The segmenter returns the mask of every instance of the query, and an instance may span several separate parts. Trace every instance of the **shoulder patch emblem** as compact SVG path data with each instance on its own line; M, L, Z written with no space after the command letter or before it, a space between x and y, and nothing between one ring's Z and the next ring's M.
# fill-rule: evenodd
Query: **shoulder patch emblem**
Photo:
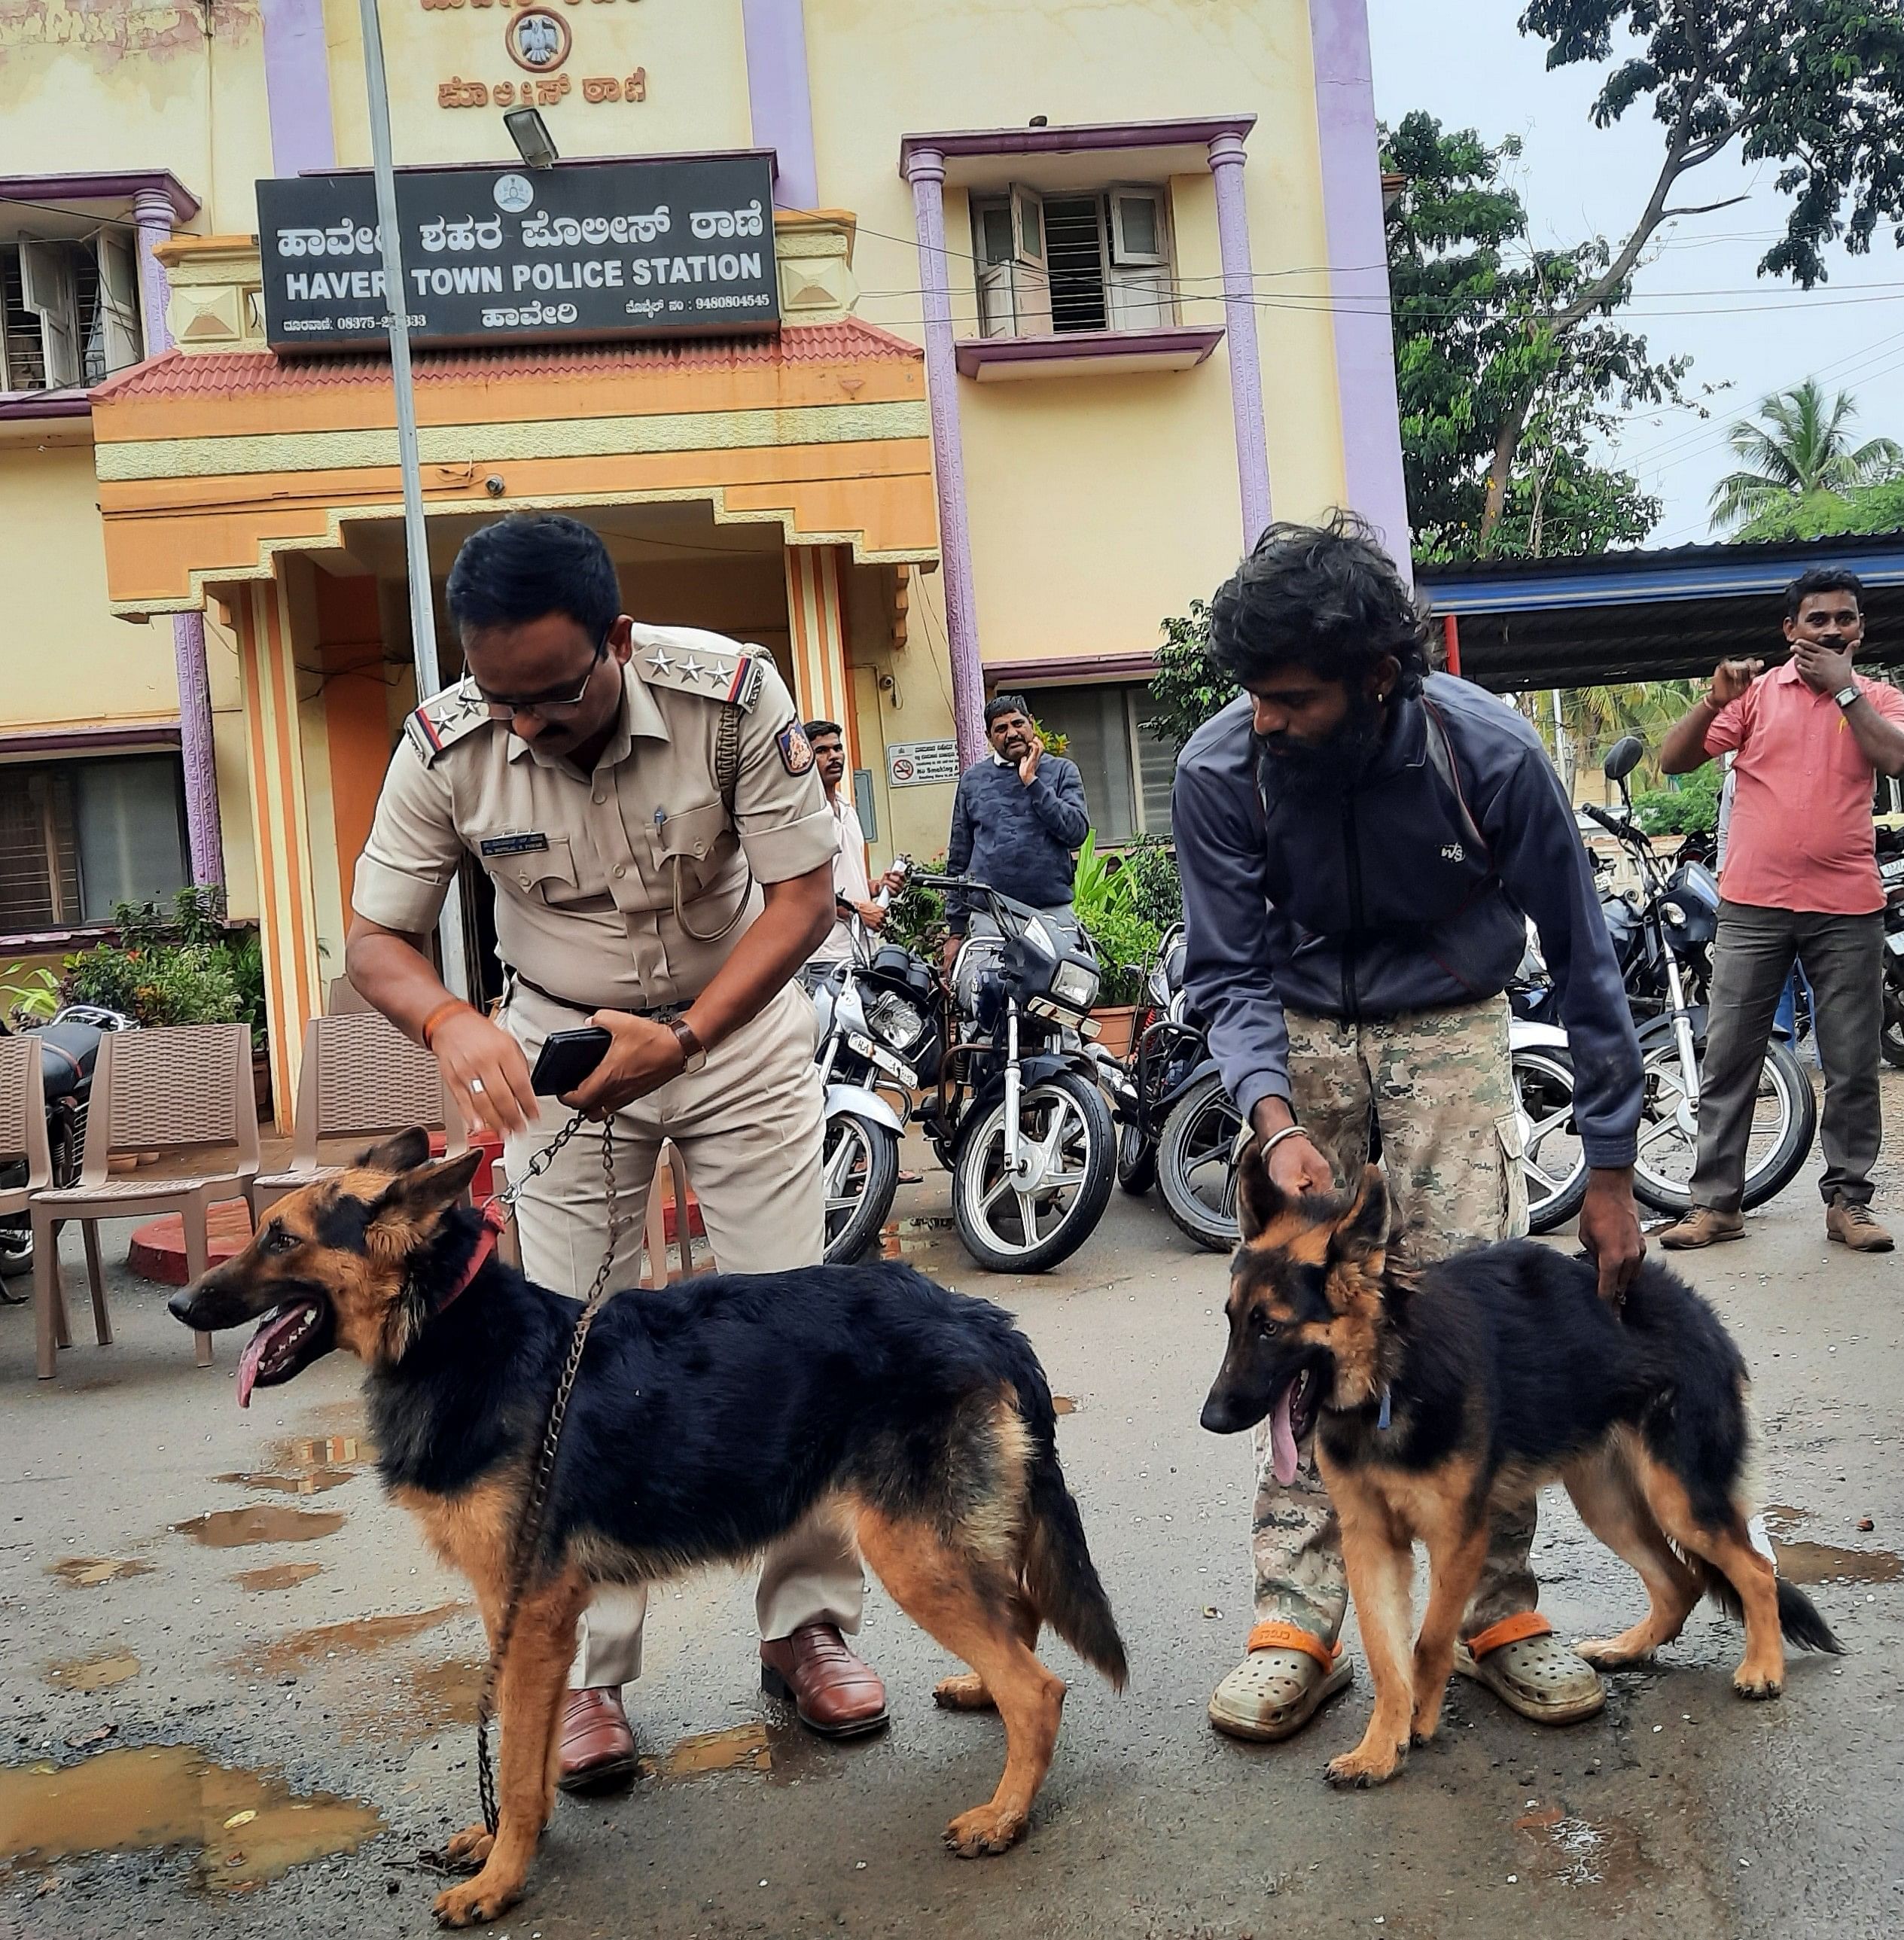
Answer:
M776 739L784 767L791 776L797 776L804 774L814 767L815 756L802 725L797 721L790 723Z
M695 693L706 699L723 701L749 712L755 706L763 679L761 649L737 645L725 651L670 649L667 645L637 646L631 663L647 685L678 692Z
M427 766L433 762L446 750L491 720L472 683L465 679L432 697L407 717L404 731Z

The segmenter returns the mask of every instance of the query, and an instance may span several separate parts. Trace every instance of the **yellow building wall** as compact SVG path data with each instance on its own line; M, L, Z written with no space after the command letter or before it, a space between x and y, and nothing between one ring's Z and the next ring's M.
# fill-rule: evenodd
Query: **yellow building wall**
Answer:
M0 444L0 581L5 584L4 679L0 679L0 731L85 728L175 720L178 708L170 621L139 626L114 618L108 611L92 444L89 440L39 449L34 444Z

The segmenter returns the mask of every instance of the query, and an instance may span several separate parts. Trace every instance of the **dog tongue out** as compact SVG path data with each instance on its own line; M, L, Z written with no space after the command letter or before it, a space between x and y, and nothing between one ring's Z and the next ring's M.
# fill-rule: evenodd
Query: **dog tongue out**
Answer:
M1271 1418L1270 1432L1272 1469L1278 1483L1286 1487L1295 1481L1298 1466L1298 1456L1292 1420L1292 1405L1297 1382L1291 1381L1283 1388L1275 1402ZM241 1395L243 1377L241 1371Z
M278 1308L261 1323L244 1347L237 1367L238 1397L240 1408L246 1408L265 1356L274 1347L281 1345L300 1327L304 1310L301 1304L292 1303Z

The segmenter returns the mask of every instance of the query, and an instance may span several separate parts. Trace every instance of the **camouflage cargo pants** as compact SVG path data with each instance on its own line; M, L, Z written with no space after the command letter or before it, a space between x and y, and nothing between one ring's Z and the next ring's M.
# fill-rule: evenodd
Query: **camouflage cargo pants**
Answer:
M1287 1013L1293 1111L1344 1182L1356 1176L1369 1157L1371 1123L1380 1127L1382 1164L1398 1217L1417 1259L1442 1258L1465 1246L1526 1234L1527 1209L1508 1045L1506 999L1469 1007L1350 1023ZM1300 1444L1298 1476L1286 1488L1277 1481L1270 1464L1267 1421L1255 1432L1257 1472L1252 1545L1256 1620L1291 1621L1332 1645L1344 1617L1347 1589L1338 1527L1315 1462L1312 1433ZM1467 1633L1535 1606L1539 1590L1528 1560L1536 1522L1536 1500L1533 1494L1497 1512L1483 1572L1463 1628Z

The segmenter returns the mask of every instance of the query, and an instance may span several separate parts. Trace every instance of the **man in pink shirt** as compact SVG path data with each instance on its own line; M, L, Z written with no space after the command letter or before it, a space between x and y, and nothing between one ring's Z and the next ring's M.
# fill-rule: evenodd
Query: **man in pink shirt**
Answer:
M1699 1112L1699 1141L1688 1214L1658 1237L1667 1249L1691 1249L1744 1236L1741 1200L1746 1158L1763 1060L1780 991L1801 957L1815 994L1815 1033L1825 1075L1822 1137L1826 1164L1821 1181L1828 1237L1860 1252L1890 1251L1893 1241L1868 1209L1881 1136L1878 1078L1883 1009L1883 890L1875 863L1872 816L1874 775L1904 773L1904 694L1854 673L1852 660L1863 636L1861 583L1849 571L1817 568L1788 589L1784 633L1793 658L1768 675L1759 660L1721 663L1709 691L1668 733L1659 757L1666 773L1685 773L1731 750L1737 782L1722 884Z

